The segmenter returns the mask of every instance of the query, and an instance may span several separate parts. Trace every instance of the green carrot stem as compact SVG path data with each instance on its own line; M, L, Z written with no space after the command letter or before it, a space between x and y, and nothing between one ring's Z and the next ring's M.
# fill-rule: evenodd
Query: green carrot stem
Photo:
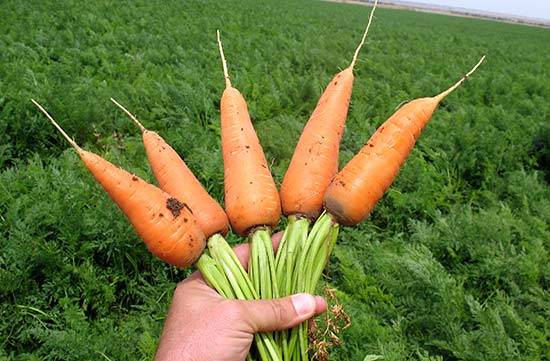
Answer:
M208 241L208 247L212 257L217 263L219 268L225 276L228 283L237 299L246 300L252 300L259 299L258 294L253 286L252 282L232 249L221 235L213 235ZM268 333L255 334L255 344L262 361L283 361L280 352L273 338L273 334Z
M281 240L275 260L275 268L276 278L278 282L279 296L281 297L288 296L294 293L293 281L293 277L298 259L298 256L301 252L307 238L307 234L309 227L309 220L305 218L299 218L295 216L289 216L289 222ZM279 346L282 350L284 360L290 360L291 355L288 343L289 343L290 334L288 330L278 333Z
M259 279L259 285L255 285L261 299L270 299L279 297L278 286L276 280L277 278L275 272L275 258L269 230L265 228L258 228L250 235L250 245L251 253L254 257L250 257L249 268L249 274L252 279L258 281Z
M333 222L331 216L325 212L318 219L313 226L301 250L295 270L293 273L294 281L294 288L293 292L303 292L314 293L319 279L326 264L329 258L338 234L338 225ZM307 360L308 341L307 328L307 321L290 331L290 338L288 347L290 354L297 355L298 360L304 361Z
M196 264L196 266L203 276L206 282L225 298L230 299L235 298L235 295L230 285L226 276L219 270L217 262L213 258L206 254L203 254L199 259Z

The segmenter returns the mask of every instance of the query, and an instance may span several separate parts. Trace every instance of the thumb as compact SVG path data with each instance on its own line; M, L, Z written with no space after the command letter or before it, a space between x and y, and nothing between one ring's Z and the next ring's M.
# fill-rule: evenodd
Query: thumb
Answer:
M244 320L250 326L250 331L254 333L276 331L291 328L316 315L325 311L327 306L325 301L322 297L302 293L279 299L267 300L241 301L244 311L242 315Z

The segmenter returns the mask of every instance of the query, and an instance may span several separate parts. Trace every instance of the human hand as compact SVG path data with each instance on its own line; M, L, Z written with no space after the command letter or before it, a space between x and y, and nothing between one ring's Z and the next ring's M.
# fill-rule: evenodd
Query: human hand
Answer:
M225 299L209 286L198 271L177 285L164 327L155 359L157 361L238 361L245 360L253 340L254 333L276 331L291 328L312 317L325 311L327 306L322 297L305 294L299 294L279 299L247 301ZM248 244L241 244L233 249L246 270L248 262L249 248ZM278 244L281 238L280 233L271 237L275 248Z

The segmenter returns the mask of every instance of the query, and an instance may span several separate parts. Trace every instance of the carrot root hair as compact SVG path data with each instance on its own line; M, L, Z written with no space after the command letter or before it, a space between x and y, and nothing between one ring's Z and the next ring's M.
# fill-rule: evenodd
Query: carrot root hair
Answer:
M137 125L140 129L142 133L146 131L147 130L141 123L137 118L137 117L130 112L123 106L113 98L110 98L110 99L113 103L130 117Z
M456 89L460 86L476 71L478 67L482 64L486 57L486 55L483 55L482 57L475 66L458 81L456 83L446 90L439 94L434 97L438 102L440 102L447 96Z
M365 30L362 37L361 41L355 51L350 66L351 69L353 69L355 64L357 60L358 55L366 39L373 17L375 10L377 6L378 0L375 0L374 6L373 7L370 13L368 22Z

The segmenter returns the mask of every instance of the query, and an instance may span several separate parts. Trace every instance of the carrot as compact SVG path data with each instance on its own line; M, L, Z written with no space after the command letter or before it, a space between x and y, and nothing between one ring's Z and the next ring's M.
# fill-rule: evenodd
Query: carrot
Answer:
M354 77L353 71L360 51L366 40L377 4L376 0L359 44L356 48L349 66L334 76L321 96L300 137L282 183L280 193L283 213L289 217L289 222L275 260L278 286L282 296L305 291L305 286L297 275L304 271L298 263L306 260L299 260L298 255L304 255L310 247L308 233L309 221L318 218L323 208L323 196L331 180L338 170L339 145L343 134L353 87ZM288 345L287 340L288 335L283 332L282 341L283 355L287 358L294 352L297 340L295 330ZM303 341L296 350L299 354L294 357L305 359L307 355L307 345ZM322 228L328 232L331 228Z
M224 169L225 209L232 228L238 235L250 235L249 275L245 273L239 262L231 262L232 252L228 247L219 243L217 237L211 237L208 242L208 247L213 258L223 265L223 271L231 283L235 294L246 299L251 299L255 294L264 299L277 297L277 292L274 275L274 256L270 236L270 228L277 225L281 212L279 195L266 161L263 151L251 122L245 99L238 90L231 85L219 32L217 30L217 37L226 87L222 95L220 104L221 126L221 140ZM260 334L255 340L255 344L262 360L281 360L280 351L271 334Z
M40 109L75 149L88 169L125 214L133 225L139 236L143 239L151 253L170 264L181 267L187 267L194 263L208 283L226 298L242 298L233 291L231 283L223 273L223 268L238 269L243 273L242 266L227 243L220 234L215 234L209 239L217 244L215 249L224 249L224 256L221 263L202 252L205 246L205 236L189 207L164 191L117 167L95 154L82 149L70 138L41 105L33 100L31 101ZM264 335L258 334L255 338L261 352L265 354L269 352L276 353L276 346ZM258 299L257 295L252 288L250 280L245 280L241 288L245 289L249 299Z
M433 97L415 99L401 107L385 122L380 126L364 147L360 151L334 178L328 188L324 198L325 208L336 220L340 224L348 226L358 224L366 218L389 187L398 173L401 166L406 160L422 130L430 120L433 113L442 100L458 87L478 68L485 58L485 55L469 72L450 88Z
M200 256L205 246L205 237L187 204L181 202L167 193L132 174L116 166L94 153L85 150L78 146L65 132L40 104L33 100L32 101L39 109L63 135L76 151L85 165L95 178L128 218L139 236L145 243L150 252L167 263L180 267L187 267L193 264Z
M158 134L145 128L139 120L131 113L114 99L110 98L112 102L129 116L137 125L140 128L149 163L158 182L161 189L188 205L194 212L194 216L207 238L214 234L226 234L229 227L228 219L224 211L217 201L213 199L203 187L175 150Z
M477 68L484 61L484 56L475 67L449 89L434 97L417 99L412 101L401 108L380 127L357 155L333 178L324 195L325 212L318 218L299 253L296 268L301 271L293 273L295 292L314 292L318 281L335 244L340 225L354 225L365 219L392 182L414 145L422 130L441 101L464 82ZM291 353L296 350L302 350L302 359L307 358L307 328L301 323L298 331L292 330L289 348ZM295 348L296 342L300 346Z
M282 182L280 193L282 208L285 215L302 215L314 220L320 215L323 205L323 195L331 180L338 170L338 162L339 146L343 133L353 87L354 76L353 71L360 50L365 42L373 17L377 2L376 0L369 17L368 23L350 64L347 68L335 75L321 96L299 139L289 166Z
M240 235L245 235L254 228L260 226L274 227L278 224L281 212L279 195L259 141L250 119L246 101L240 92L231 85L226 62L218 30L218 41L222 62L226 87L222 94L220 107L221 119L221 138L224 168L225 208L233 230Z

